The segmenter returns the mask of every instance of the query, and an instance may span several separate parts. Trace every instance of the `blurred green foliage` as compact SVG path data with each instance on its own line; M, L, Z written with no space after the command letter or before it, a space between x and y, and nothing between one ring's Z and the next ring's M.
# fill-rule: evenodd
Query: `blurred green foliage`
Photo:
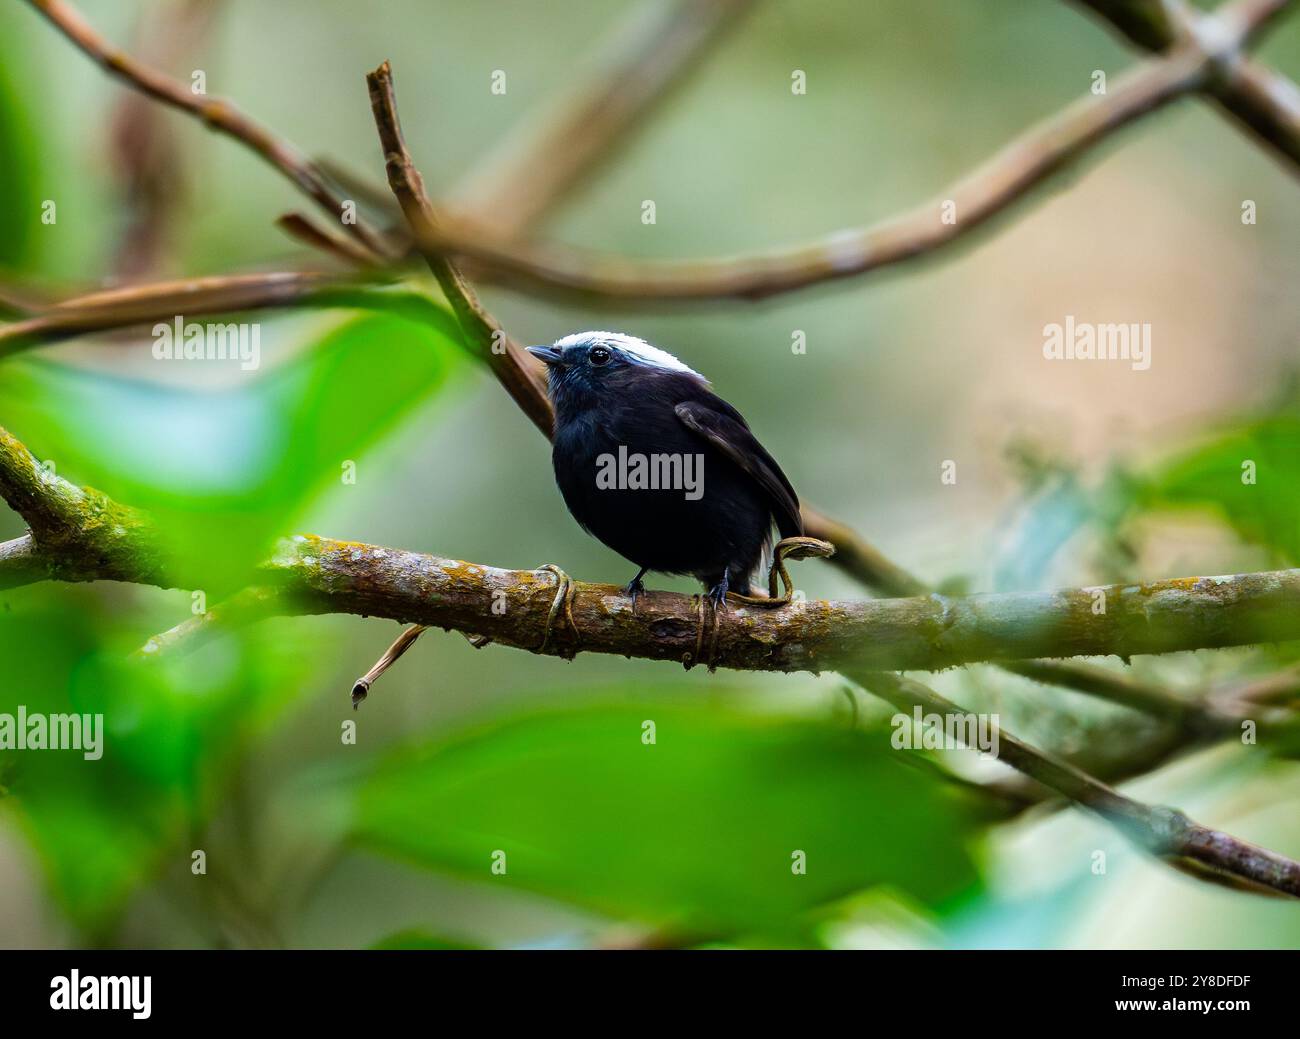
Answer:
M977 880L969 849L973 820L936 775L905 766L883 730L853 731L786 718L743 715L715 704L683 708L660 700L519 716L401 752L379 766L356 793L354 836L362 845L485 882L511 884L574 901L610 915L689 934L790 934L798 914L875 885L887 885L932 906L971 892ZM491 866L501 853L506 871L495 876Z
M341 483L344 462L354 461L420 404L438 393L463 355L451 337L451 326L375 313L356 318L335 329L262 378L246 378L232 387L203 391L169 388L27 359L12 362L0 387L0 411L42 461L52 461L60 475L153 513L184 573L197 575L211 594L242 586L275 538L291 532L322 489Z
M31 129L27 124L27 111L18 101L16 80L19 73L19 64L13 57L11 48L0 44L0 199L4 200L5 218L0 239L0 272L21 270L28 261L40 215L40 197L37 193L38 171Z
M1173 454L1137 489L1137 504L1150 509L1175 508L1208 510L1228 524L1244 540L1267 548L1279 565L1300 564L1300 401L1292 401L1284 406L1230 425Z

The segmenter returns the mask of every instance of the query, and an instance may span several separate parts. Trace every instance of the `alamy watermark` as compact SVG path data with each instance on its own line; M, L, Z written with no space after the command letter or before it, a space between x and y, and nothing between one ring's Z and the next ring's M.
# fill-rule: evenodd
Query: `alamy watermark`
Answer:
M1067 315L1063 324L1049 323L1043 327L1043 356L1050 360L1128 360L1135 371L1149 370L1151 363L1151 323L1118 323L1098 324L1087 322L1076 322L1073 315Z
M260 323L209 323L187 322L178 314L171 323L160 322L151 329L154 340L152 351L155 360L238 360L242 370L248 371L260 368Z
M28 711L25 705L18 705L16 714L0 713L0 750L80 750L86 760L100 760L103 752L104 719L102 714L46 714Z
M919 705L914 707L912 714L896 713L891 717L891 745L896 749L946 750L967 747L996 758L999 750L999 716L995 714L959 713L924 713Z
M82 975L76 968L67 975L58 975L52 978L49 1004L52 1010L97 1010L130 1011L134 1020L148 1019L151 1015L151 976L112 976Z
M620 445L617 454L603 453L597 457L596 488L602 490L683 490L686 500L697 501L703 497L703 454L688 454L666 453L646 454L628 451L625 445Z

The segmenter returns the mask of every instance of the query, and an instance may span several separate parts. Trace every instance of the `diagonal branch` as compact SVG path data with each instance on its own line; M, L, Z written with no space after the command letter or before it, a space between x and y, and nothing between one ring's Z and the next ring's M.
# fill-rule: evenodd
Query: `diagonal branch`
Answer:
M275 224L289 236L312 248L332 256L350 268L370 269L376 266L374 255L357 243L318 225L303 213L289 212L278 217Z
M361 221L343 223L344 200L334 190L316 165L292 145L246 115L228 101L195 94L185 85L160 72L142 64L106 40L66 0L28 0L28 2L84 53L115 78L154 99L196 117L209 128L241 142L283 174L369 250L379 256L387 255L387 248L381 236Z
M424 257L457 316L465 334L478 356L485 361L517 404L545 435L551 436L553 417L540 365L533 361L485 310L468 282L447 258L428 251ZM371 104L384 156L389 183L416 241L437 234L437 218L406 145L399 120L390 64L386 61L367 76Z
M1144 849L1160 857L1186 863L1199 873L1206 872L1212 877L1244 880L1260 888L1300 898L1300 863L1194 822L1177 809L1147 805L1121 794L1077 768L1001 730L998 741L998 759L1104 818ZM899 708L947 715L968 713L918 682L901 676L855 672L853 677L872 692Z

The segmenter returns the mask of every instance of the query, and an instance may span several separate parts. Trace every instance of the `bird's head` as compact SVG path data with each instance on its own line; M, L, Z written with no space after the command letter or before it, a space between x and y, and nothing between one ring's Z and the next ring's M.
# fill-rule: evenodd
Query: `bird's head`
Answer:
M666 376L685 376L704 381L703 377L672 355L634 336L608 331L588 331L565 336L550 346L531 346L527 350L547 365L552 399L557 405L587 403L604 395L626 390L634 390L643 383Z

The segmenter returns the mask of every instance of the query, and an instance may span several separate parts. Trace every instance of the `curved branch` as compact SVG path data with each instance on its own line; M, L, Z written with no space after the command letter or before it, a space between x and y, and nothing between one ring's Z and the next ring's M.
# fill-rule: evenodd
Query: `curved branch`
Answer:
M1086 97L1023 134L985 164L930 201L906 213L865 228L842 230L806 243L748 254L689 260L644 260L547 244L514 241L463 220L454 225L415 230L422 253L460 257L530 289L571 293L586 297L649 301L759 299L891 266L934 252L974 231L1029 194L1032 188L1122 127L1184 95L1201 90L1222 91L1242 82L1255 92L1271 92L1270 106L1256 109L1256 118L1293 119L1300 106L1293 87L1289 93L1242 61L1240 52L1288 6L1290 0L1237 0L1214 14L1186 22L1186 31L1164 56L1144 63L1123 76L1104 97Z
M932 253L976 230L1028 194L1029 190L1118 129L1202 85L1209 60L1199 49L1187 48L1172 56L1147 62L1119 80L1105 97L1086 97L1015 140L982 167L909 212L863 228L837 231L806 243L753 253L692 260L644 260L547 244L508 242L466 222L416 235L425 254L460 256L530 289L556 290L588 297L649 301L707 300L729 298L755 300L873 271ZM948 206L955 218L943 219Z
M387 248L381 236L360 221L342 223L344 200L332 188L316 165L292 145L242 112L228 101L195 94L185 85L158 71L142 64L106 40L69 4L61 0L27 0L30 4L85 54L118 80L156 100L198 118L207 127L241 142L262 158L318 203L322 209L377 256L387 256Z

